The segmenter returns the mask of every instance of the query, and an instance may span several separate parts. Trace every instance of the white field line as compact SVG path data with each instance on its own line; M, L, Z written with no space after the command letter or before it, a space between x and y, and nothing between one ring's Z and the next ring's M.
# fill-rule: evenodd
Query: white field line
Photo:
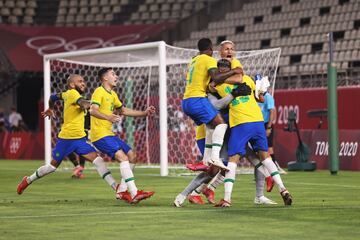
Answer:
M173 210L151 211L122 211L114 212L84 213L57 214L41 215L30 215L8 216L0 216L0 219L20 219L51 218L55 218L62 217L67 218L71 217L94 216L98 216L107 215L105 216L114 215L144 215L179 214L189 214L209 212L219 212L223 211L224 213L231 212L247 212L264 211L264 208L244 209L213 209L191 210L185 210L182 208L173 208ZM297 210L301 211L306 210L337 210L335 211L348 209L349 210L356 210L360 209L360 206L351 206L339 207L327 206L329 207L321 206L317 206L311 207L284 207L276 208L277 211L282 210L290 210L288 211ZM274 209L275 207L268 208Z

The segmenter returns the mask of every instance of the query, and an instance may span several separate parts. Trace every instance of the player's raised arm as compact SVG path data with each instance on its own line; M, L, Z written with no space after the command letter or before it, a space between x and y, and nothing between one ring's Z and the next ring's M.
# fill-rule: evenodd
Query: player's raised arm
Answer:
M124 107L122 107L119 109L120 113L121 114L125 116L138 117L144 117L153 115L155 113L156 109L154 106L150 106L144 111L140 111Z
M49 119L54 118L55 118L55 114L53 109L56 101L61 100L61 93L55 93L57 94L52 94L49 99L48 103L50 107L42 112L41 113L42 117L44 118L49 117Z

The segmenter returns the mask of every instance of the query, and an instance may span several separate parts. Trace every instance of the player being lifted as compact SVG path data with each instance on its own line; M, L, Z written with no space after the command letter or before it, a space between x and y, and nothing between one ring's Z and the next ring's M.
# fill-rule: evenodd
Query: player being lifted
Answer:
M147 192L137 189L134 176L129 161L133 162L136 156L134 151L123 141L117 137L115 135L112 130L112 123L122 120L118 114L134 117L144 117L149 116L155 113L155 107L151 106L144 111L139 111L124 107L117 94L113 90L119 79L112 68L104 68L99 70L98 75L99 79L101 82L101 86L95 89L91 99L91 106L90 110L91 118L91 126L90 139L97 149L106 154L120 163L120 172L125 186L120 187L117 190L117 198L122 199L130 203L136 203L152 196L155 192Z
M238 97L233 100L229 106L230 110L229 111L230 135L228 147L229 162L227 167L230 170L226 172L224 181L225 185L225 193L224 198L216 206L223 207L227 207L231 206L231 195L236 173L237 164L242 156L245 156L246 152L245 147L248 141L252 144L254 150L258 152L260 160L271 175L275 183L277 184L285 205L292 205L292 197L289 192L285 187L280 176L276 166L268 153L268 148L262 113L255 99L254 93L255 91L255 82L248 76L244 74L242 81L252 88L251 95ZM216 89L220 96L225 96L232 91L235 86L230 84L225 83L216 86Z
M52 161L48 164L44 165L39 168L31 175L29 177L25 176L17 188L17 193L22 194L23 192L31 183L40 178L55 171L66 156L73 152L84 157L89 161L93 163L101 177L102 177L115 191L118 185L107 168L103 159L99 156L94 148L86 142L86 134L84 130L84 118L85 110L90 107L90 102L81 96L85 89L85 83L83 77L75 74L70 76L67 80L68 91L52 95L49 100L49 109L45 110L42 114L44 118L48 117L50 118L54 117L54 110L53 112L54 103L58 100L64 100L64 120L58 138L56 145L52 152Z
M255 164L259 162L258 161L256 155L250 148L247 148L247 152L246 157L253 163L255 167L256 189L256 196L254 202L256 204L275 204L275 202L265 197L263 193L264 185L264 179L266 179L267 185L267 191L270 192L273 186L273 182L271 176L268 176L268 173L265 168L264 171L261 164ZM222 59L218 61L218 64L222 64L224 66L222 68L225 72L229 70L227 61L222 60L224 59L228 60L230 64L230 70L237 67L244 68L240 62L235 56L235 44L229 40L225 40L220 43L219 50L219 54ZM223 174L217 174L206 187L200 188L193 192L189 197L189 201L196 204L202 204L203 202L201 198L197 193L202 192L206 197L209 203L215 203L214 196L214 192L218 185L222 184L224 179ZM205 131L204 126L197 126L196 133L196 137L199 148L202 153L202 155L205 147ZM227 101L226 108L226 115L228 120L228 105L233 99L229 93L226 97L231 99ZM208 97L212 103L219 100L214 99L214 95L210 94L209 93ZM227 145L225 151L222 150L222 155L226 156L227 160L227 153L224 152L227 151ZM203 168L200 166L193 166L196 167L190 170L195 170L198 168ZM224 108L217 105L216 108L219 109ZM221 67L218 65L219 71Z
M205 148L203 159L205 163L211 164L221 168L226 169L226 167L220 159L219 155L223 142L224 135L228 126L215 108L214 108L206 97L207 96L206 92L210 79L217 84L223 83L228 78L236 74L242 74L242 68L235 68L225 73L220 73L217 68L217 63L216 59L212 57L213 52L213 48L211 40L207 38L201 38L198 42L199 55L193 58L189 64L189 67L186 79L187 81L186 87L182 103L182 108L185 114L189 116L197 125L206 124L206 132L205 145L212 145L212 148Z

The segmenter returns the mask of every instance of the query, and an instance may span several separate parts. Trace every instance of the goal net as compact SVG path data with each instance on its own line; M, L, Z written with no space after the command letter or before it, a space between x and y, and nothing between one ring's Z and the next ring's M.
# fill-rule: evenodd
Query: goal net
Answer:
M150 165L160 165L160 174L164 176L168 175L168 165L175 166L182 166L188 162L193 162L200 154L195 141L195 126L192 120L183 114L181 107L181 101L186 83L185 77L189 60L197 54L198 50L179 48L167 45L163 41L123 46L46 55L44 57L44 88L45 108L49 107L46 102L50 94L66 90L66 79L71 74L79 74L83 76L87 87L84 97L90 99L93 91L101 84L97 77L98 70L103 67L112 67L120 78L116 91L125 106L134 109L143 110L150 105L154 105L157 109L157 113L154 117L140 118L123 117L122 121L113 125L113 130L136 151L139 164ZM269 77L272 89L274 88L277 68L280 54L280 48L262 50L237 52L236 56L244 66L244 72L251 76L258 74ZM61 102L55 106L57 118L51 121L45 121L45 162L51 162L51 150L54 145L63 120L62 115L63 107ZM243 161L242 168L248 168L249 164Z

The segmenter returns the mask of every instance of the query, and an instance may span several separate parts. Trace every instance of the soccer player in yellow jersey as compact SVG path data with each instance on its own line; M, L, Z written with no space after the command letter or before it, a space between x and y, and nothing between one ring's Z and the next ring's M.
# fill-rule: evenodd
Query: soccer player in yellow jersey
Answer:
M67 80L68 90L58 94L51 95L49 102L49 109L45 110L42 114L45 118L47 117L51 118L54 117L53 109L55 101L60 100L64 100L64 121L60 131L56 145L52 153L53 160L48 164L44 165L39 168L29 177L25 176L17 188L17 193L20 194L34 181L46 175L55 171L65 157L74 152L92 162L100 175L115 191L118 185L115 181L110 172L106 167L105 163L92 146L86 142L86 134L84 128L84 120L85 112L90 106L90 102L81 96L85 89L85 83L83 78L79 75L74 74L69 76Z
M256 168L256 197L254 203L259 204L276 204L275 202L265 197L263 192L264 186L264 177L267 176L271 177L257 158L255 153L249 148L247 148L246 157ZM241 87L234 88L232 92L226 96L220 99L219 98L218 94L211 91L208 93L208 97L211 103L216 109L221 110L222 115L226 122L228 122L228 116L229 112L228 105L232 100L238 96L246 96L252 93L250 87L241 85ZM224 180L225 172L223 171L213 178L207 186L202 185L195 190L188 196L189 202L196 204L205 204L199 194L202 192L206 197L209 203L215 204L214 195L214 191ZM205 146L205 124L196 127L196 136L198 147L202 154L203 154ZM231 63L228 59L220 59L218 62L218 68L220 72L229 71L231 68ZM227 151L227 147L229 136L229 128L224 140L224 144L220 154L225 164L227 164L228 158ZM191 184L188 187L190 191L193 187ZM192 164L187 164L187 168L191 169L188 165ZM223 56L225 55L221 54L219 55ZM207 182L203 182L204 185ZM233 48L232 44L231 48Z
M252 90L252 95L236 97L229 105L229 112L230 134L228 149L229 160L228 167L229 171L226 172L224 181L225 185L225 193L224 197L217 206L220 207L227 207L231 206L231 195L236 173L237 164L240 159L240 157L245 156L246 152L245 146L249 141L252 145L254 150L258 152L261 162L272 176L274 181L278 186L285 205L292 205L292 197L289 192L285 187L280 176L276 166L268 153L268 148L262 113L255 99L254 93L255 89L255 83L249 76L245 75L241 78ZM231 92L236 85L233 85L224 83L216 86L217 91L220 96L224 96Z
M182 108L185 114L189 116L197 125L206 124L206 145L212 145L212 149L206 147L203 159L204 163L215 165L215 166L226 169L226 167L219 158L219 154L223 143L223 139L227 128L227 125L216 109L214 108L206 97L207 96L206 92L210 79L217 84L224 82L228 78L236 74L241 74L243 69L235 68L228 72L224 73L220 73L217 68L217 63L216 59L212 57L213 52L213 48L211 40L207 38L201 38L198 42L199 55L193 58L189 64L189 67L186 78L187 82L182 104Z
M106 154L120 163L120 172L126 187L122 189L121 188L117 189L117 197L131 203L136 203L152 196L155 192L147 192L137 189L133 173L128 159L135 159L135 152L123 141L116 136L112 131L112 123L120 121L121 117L117 114L134 117L144 117L149 116L155 113L155 108L152 106L148 107L145 111L139 111L124 107L113 89L116 85L119 79L113 69L109 68L104 68L98 71L99 80L101 81L101 86L96 89L92 95L90 112L91 116L91 126L90 139L97 149Z

